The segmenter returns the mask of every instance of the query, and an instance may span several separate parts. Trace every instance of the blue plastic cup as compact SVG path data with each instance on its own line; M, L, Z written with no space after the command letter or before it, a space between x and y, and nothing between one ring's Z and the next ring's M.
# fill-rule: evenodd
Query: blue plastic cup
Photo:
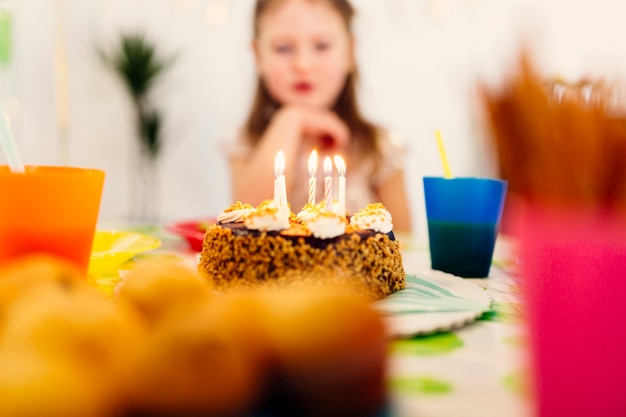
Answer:
M424 177L423 180L430 249L431 265L432 269L444 271L465 278L483 278L489 275L495 243L499 230L508 182L503 180L472 177L447 178L439 177Z

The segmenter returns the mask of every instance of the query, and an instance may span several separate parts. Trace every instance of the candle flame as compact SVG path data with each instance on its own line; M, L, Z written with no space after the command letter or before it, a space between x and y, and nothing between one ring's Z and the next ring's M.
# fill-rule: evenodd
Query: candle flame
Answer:
M336 166L340 176L345 176L346 172L346 166L344 161L342 157L335 155L334 158L335 166Z
M285 159L284 154L281 150L276 154L275 161L275 165L274 169L275 171L275 175L277 178L282 175L283 175L285 168Z
M315 177L317 172L318 158L317 151L313 150L310 156L308 163L308 168L309 174L311 177Z
M323 165L324 171L325 176L328 177L332 176L332 162L330 158L331 157L325 157Z

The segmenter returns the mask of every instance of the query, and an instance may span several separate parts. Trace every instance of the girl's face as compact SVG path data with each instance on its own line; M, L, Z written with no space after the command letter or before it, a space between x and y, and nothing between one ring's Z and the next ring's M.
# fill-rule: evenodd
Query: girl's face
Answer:
M353 66L353 40L340 14L327 1L297 0L284 0L268 10L260 17L258 35L254 42L254 49L259 73L269 93L275 100L284 105L301 105L322 108L332 107L345 84L346 78Z

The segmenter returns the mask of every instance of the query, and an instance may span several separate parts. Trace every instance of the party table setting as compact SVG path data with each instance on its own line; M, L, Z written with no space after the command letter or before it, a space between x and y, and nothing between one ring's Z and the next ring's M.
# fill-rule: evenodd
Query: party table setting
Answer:
M345 188L350 186L349 169L341 157L323 160L325 201L315 204L317 153L309 159L309 210L339 228L333 239L352 233L358 249L347 254L355 258L372 249L384 248L373 260L384 264L400 258L401 286L385 286L385 295L356 292L363 287L314 282L314 286L267 285L230 292L207 281L204 260L222 256L227 269L232 245L218 254L208 242L209 235L262 240L289 230L294 244L304 246L303 221L295 226L285 187L286 169L281 151L275 157L274 197L255 209L238 202L220 214L166 223L99 226L98 212L106 173L94 168L23 165L8 123L0 116L0 140L9 164L0 167L0 193L7 197L0 202L0 416L111 417L162 415L269 417L291 416L420 417L624 416L626 412L623 388L626 336L617 330L626 312L623 294L626 265L626 222L624 218L626 135L604 103L602 90L591 106L577 97L556 101L524 58L507 88L482 92L503 179L452 175L440 132L436 132L444 176L423 176L428 242L422 242L415 235L393 232L389 213L379 204L369 208L378 229L359 230L349 219L369 212L346 215ZM509 215L515 220L511 235L500 231L506 201L511 202ZM568 137L568 164L560 164L554 155L563 155L563 137ZM264 216L260 231L245 222L252 215ZM224 218L245 218L239 225L228 225ZM324 241L311 228L305 238ZM331 256L340 256L331 244L324 244ZM326 266L340 277L353 277ZM571 165L579 167L572 179Z
M384 315L389 331L393 336L389 349L387 382L389 399L385 409L375 415L393 417L416 416L531 416L533 405L529 382L529 367L526 348L529 342L523 325L518 274L516 239L501 234L496 245L488 278L461 278L448 273L432 269L428 246L414 241L410 235L398 236L403 245L402 253L407 275L407 289L376 303L374 307ZM101 275L98 279L101 288L112 294L120 279L138 264L162 258L192 266L198 258L198 249L194 244L194 234L198 228L188 226L206 227L211 218L178 221L169 225L134 228L126 225L127 233L157 238L162 245L136 254L118 266ZM408 294L416 292L422 295L417 297Z

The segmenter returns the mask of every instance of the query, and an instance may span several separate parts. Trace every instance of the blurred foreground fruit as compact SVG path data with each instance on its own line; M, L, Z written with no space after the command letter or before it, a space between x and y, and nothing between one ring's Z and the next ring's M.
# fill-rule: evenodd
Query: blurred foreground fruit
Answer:
M178 264L157 262L138 266L125 277L113 299L87 284L83 276L61 261L47 257L33 257L0 269L0 417L248 417L257 412L283 416L323 417L370 417L383 407L386 397L384 388L387 336L381 319L361 293L324 282L223 293L215 292L192 271Z

